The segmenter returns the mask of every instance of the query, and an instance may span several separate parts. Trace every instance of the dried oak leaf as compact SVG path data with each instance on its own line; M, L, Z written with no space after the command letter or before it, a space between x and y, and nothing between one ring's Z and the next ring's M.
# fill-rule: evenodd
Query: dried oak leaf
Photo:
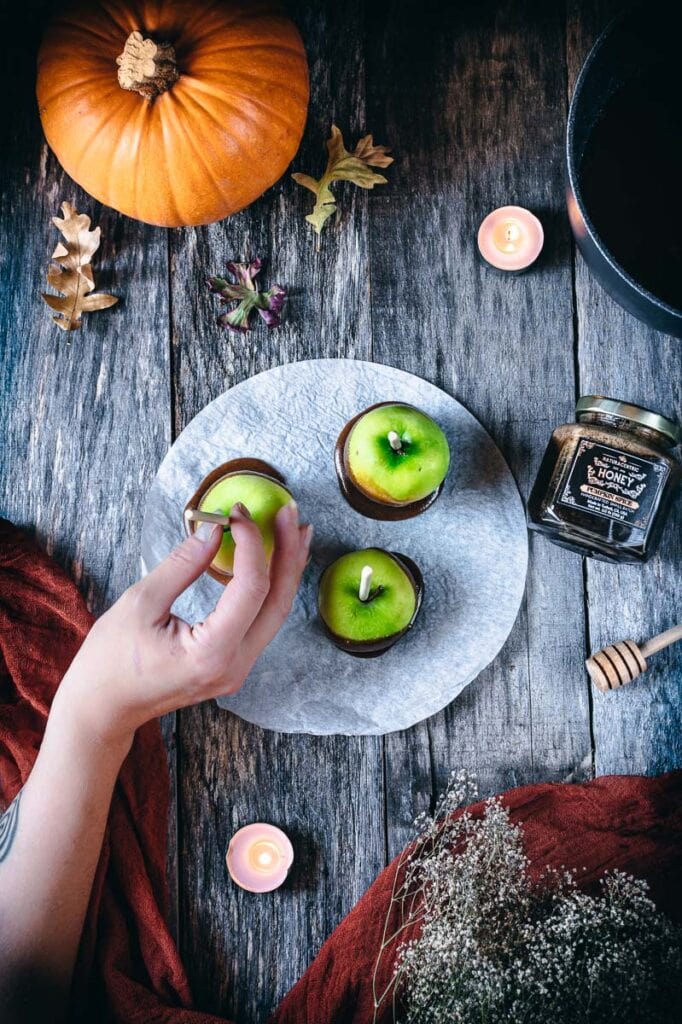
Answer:
M296 173L292 175L295 181L315 194L316 200L313 212L305 218L314 228L317 234L320 234L327 220L336 211L336 200L330 186L335 181L349 181L362 188L371 189L377 184L382 184L388 181L385 177L371 170L372 167L388 167L394 160L389 154L390 149L382 145L375 145L371 134L364 136L357 144L354 151L350 153L345 148L342 133L336 125L332 125L331 136L327 141L328 159L326 170L321 178L317 180L306 174Z
M286 297L286 290L278 285L273 285L268 291L258 291L254 280L262 268L264 262L258 258L247 263L233 261L227 262L227 270L236 280L232 282L225 278L215 276L207 278L210 290L220 296L220 301L225 304L238 303L231 311L222 314L216 319L219 325L245 334L250 328L251 313L255 310L270 328L279 327L281 320L280 314Z
M63 218L53 216L52 220L66 241L58 243L52 255L55 262L49 266L47 274L48 285L63 294L58 296L47 293L42 294L43 299L56 313L52 320L65 332L81 328L81 314L110 307L118 302L118 297L104 293L94 294L95 284L90 262L100 243L101 228L90 229L91 219L86 215L77 213L71 204L65 201L62 205Z

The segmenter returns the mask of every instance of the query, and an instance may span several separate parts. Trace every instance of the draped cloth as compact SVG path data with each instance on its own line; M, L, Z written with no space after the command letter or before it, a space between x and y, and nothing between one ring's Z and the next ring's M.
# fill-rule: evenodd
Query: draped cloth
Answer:
M71 1018L139 1024L216 1024L220 1019L193 1008L188 979L166 923L168 892L165 870L169 782L165 750L157 721L140 728L116 786L75 972ZM676 920L682 918L682 772L655 778L614 775L583 784L537 784L514 789L503 795L514 822L523 822L525 847L532 864L578 868L581 886L591 887L605 870L615 867L650 881L653 899ZM0 809L4 809L24 783L37 756L54 692L93 622L75 583L24 533L0 519ZM274 1013L270 1024L370 1024L373 1018L372 977L392 891L396 862L385 869L324 945L312 964ZM378 979L379 992L390 978L391 962L386 957ZM388 1012L379 1019L388 1024Z

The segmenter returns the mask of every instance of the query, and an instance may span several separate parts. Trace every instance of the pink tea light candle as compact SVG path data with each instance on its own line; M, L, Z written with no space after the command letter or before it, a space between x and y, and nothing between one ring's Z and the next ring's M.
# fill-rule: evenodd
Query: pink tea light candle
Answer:
M272 825L264 823L253 823L238 830L231 839L228 848L226 859L229 874L236 884L249 892L262 893L272 891L284 883L293 862L294 856L292 844L284 832Z
M497 209L488 214L481 224L478 233L478 247L484 260L498 270L513 272L525 271L538 257L544 245L544 231L538 218L527 209L517 206L506 206Z

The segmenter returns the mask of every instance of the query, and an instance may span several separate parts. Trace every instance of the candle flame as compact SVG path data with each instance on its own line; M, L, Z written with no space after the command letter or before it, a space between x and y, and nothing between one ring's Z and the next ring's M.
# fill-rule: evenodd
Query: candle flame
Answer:
M518 221L512 220L503 220L493 233L492 237L495 245L499 251L509 254L518 252L523 242L524 233L521 226Z
M272 842L265 839L254 841L248 852L248 859L251 867L255 870L261 873L270 873L277 868L281 859L281 853L276 845Z

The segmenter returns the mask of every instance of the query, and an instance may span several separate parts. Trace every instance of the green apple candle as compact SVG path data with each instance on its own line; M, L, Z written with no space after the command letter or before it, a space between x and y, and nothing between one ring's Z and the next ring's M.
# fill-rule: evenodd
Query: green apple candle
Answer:
M449 468L450 451L444 432L434 420L419 409L404 403L385 402L371 407L358 415L346 425L338 440L335 458L337 473L342 492L355 509L372 518L389 519L403 519L422 513L437 498Z
M357 656L366 657L381 654L396 643L412 626L421 606L423 583L419 568L408 557L376 548L371 548L343 555L326 568L321 577L318 592L318 606L321 619L327 633L338 647Z
M246 507L261 533L268 562L272 554L274 546L274 525L277 512L292 500L292 496L279 473L265 463L252 459L239 459L226 463L207 476L185 509L185 520L188 531L193 533L197 524L190 518L193 512L217 514L228 518L233 507L238 501ZM229 527L225 525L222 543L209 571L214 578L224 583L229 582L233 572L235 545Z

